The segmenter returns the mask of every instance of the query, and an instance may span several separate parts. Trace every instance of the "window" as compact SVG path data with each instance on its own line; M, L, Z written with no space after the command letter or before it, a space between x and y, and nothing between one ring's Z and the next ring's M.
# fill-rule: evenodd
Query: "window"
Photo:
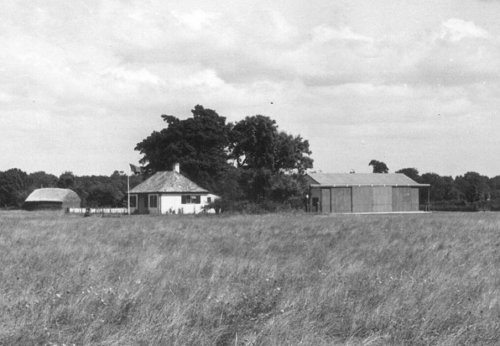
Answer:
M212 201L211 197L207 197L207 203L211 203Z
M158 196L156 195L149 195L149 208L157 208L158 206Z
M137 195L130 195L130 207L133 208L137 208Z
M183 195L182 194L181 199L182 204L200 204L200 195Z

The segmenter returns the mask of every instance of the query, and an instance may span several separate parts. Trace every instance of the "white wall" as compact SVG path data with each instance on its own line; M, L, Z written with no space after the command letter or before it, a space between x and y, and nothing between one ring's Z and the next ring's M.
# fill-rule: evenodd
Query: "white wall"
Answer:
M164 194L159 196L158 202L161 214L168 214L173 213L177 214L181 213L188 214L199 213L203 211L203 207L208 204L208 198L210 198L212 202L220 197L212 194L204 195L200 195L200 204L182 204L181 195L168 195ZM158 212L158 209L150 209L150 212ZM132 213L138 208L131 208ZM215 213L214 209L207 212ZM148 199L149 201L149 194ZM138 206L138 199L137 204Z
M165 214L174 212L176 214L182 213L187 214L199 213L203 211L203 207L208 204L208 198L211 198L211 202L220 197L212 194L207 195L201 195L200 200L200 204L182 204L181 195L161 195L161 213Z
M181 195L163 195L162 194L160 203L161 207L161 213L163 214L175 212L176 214L179 213L179 209L182 208L181 199Z

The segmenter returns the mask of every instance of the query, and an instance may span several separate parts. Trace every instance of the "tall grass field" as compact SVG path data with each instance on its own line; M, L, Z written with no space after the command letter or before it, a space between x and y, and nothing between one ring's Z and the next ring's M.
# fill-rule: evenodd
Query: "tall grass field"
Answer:
M500 345L500 213L450 213L399 215L326 215L285 214L258 216L139 216L112 218L74 216L47 212L0 212L0 345L403 345Z

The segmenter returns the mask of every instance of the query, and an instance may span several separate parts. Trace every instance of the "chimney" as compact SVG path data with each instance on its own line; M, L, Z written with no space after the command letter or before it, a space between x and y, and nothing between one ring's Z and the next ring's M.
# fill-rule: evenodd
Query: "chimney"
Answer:
M173 167L173 171L179 173L180 173L180 165L177 161L176 163L174 163Z

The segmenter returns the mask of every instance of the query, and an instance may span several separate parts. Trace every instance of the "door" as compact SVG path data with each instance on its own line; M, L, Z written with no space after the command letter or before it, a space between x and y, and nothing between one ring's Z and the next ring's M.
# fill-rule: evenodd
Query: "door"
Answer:
M148 212L147 195L145 194L139 194L138 197L138 212L141 214L145 214Z

